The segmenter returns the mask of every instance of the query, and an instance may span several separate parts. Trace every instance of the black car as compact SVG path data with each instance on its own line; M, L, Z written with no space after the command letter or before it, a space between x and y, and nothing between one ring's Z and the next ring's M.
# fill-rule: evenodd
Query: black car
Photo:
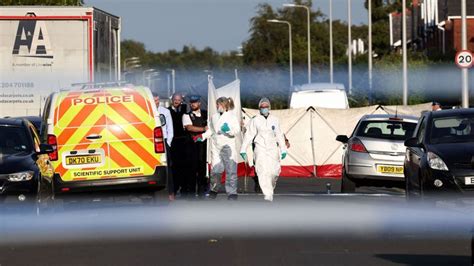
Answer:
M0 119L0 196L15 194L18 195L23 195L30 198L38 192L40 182L42 177L48 175L52 175L52 169L50 165L47 153L52 152L52 147L45 144L40 144L39 138L36 130L33 124L25 119L5 118L7 119Z
M408 199L431 197L449 196L456 195L474 196L474 109L459 109L455 110L450 110L430 112L425 113L420 119L413 137L405 141L405 146L407 146L407 151L404 164L404 174L406 182L406 195Z
M40 136L41 134L41 132L40 132L42 124L42 118L39 116L27 116L23 117L16 117L20 119L25 119L32 123L35 127Z

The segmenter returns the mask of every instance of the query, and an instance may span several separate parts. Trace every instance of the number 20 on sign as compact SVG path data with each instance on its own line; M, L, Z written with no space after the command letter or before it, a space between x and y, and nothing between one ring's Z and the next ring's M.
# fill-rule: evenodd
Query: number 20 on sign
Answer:
M467 50L464 50L457 53L456 56L455 60L458 67L463 68L468 68L472 67L473 63L473 55L471 51Z

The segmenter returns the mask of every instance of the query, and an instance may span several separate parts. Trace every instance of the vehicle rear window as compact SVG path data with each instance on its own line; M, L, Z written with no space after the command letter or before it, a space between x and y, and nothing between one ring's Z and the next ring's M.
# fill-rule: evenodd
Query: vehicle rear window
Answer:
M0 126L0 154L14 154L31 150L31 144L27 135L26 130L20 127L4 126Z
M437 118L433 119L432 129L431 130L430 142L434 144L443 143L474 142L474 116L466 116L462 117L453 117Z
M68 96L62 99L62 103L59 108L59 127L66 128L88 127L112 125L124 125L148 122L154 118L152 114L151 105L150 101L144 95L144 94L134 90L109 90L97 92L92 91L83 93L79 96Z
M405 140L413 135L416 125L416 123L399 121L362 121L357 131L356 136L372 138L392 140Z

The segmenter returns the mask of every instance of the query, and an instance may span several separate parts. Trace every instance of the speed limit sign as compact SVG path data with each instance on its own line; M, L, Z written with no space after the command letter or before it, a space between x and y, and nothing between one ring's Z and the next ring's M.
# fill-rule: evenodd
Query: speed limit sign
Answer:
M456 55L455 61L458 67L463 68L468 68L472 67L473 63L473 54L468 50L465 50L458 52Z

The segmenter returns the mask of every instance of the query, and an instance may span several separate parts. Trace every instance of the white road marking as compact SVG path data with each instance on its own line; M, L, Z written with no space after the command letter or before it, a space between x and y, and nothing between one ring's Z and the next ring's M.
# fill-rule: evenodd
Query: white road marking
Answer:
M323 196L336 197L340 196L345 197L397 197L401 198L406 196L404 195L395 194L381 193L333 193L329 194L323 193L277 193L273 195L276 196L291 196L308 197ZM263 194L247 193L243 193L237 195L241 196L263 196Z

